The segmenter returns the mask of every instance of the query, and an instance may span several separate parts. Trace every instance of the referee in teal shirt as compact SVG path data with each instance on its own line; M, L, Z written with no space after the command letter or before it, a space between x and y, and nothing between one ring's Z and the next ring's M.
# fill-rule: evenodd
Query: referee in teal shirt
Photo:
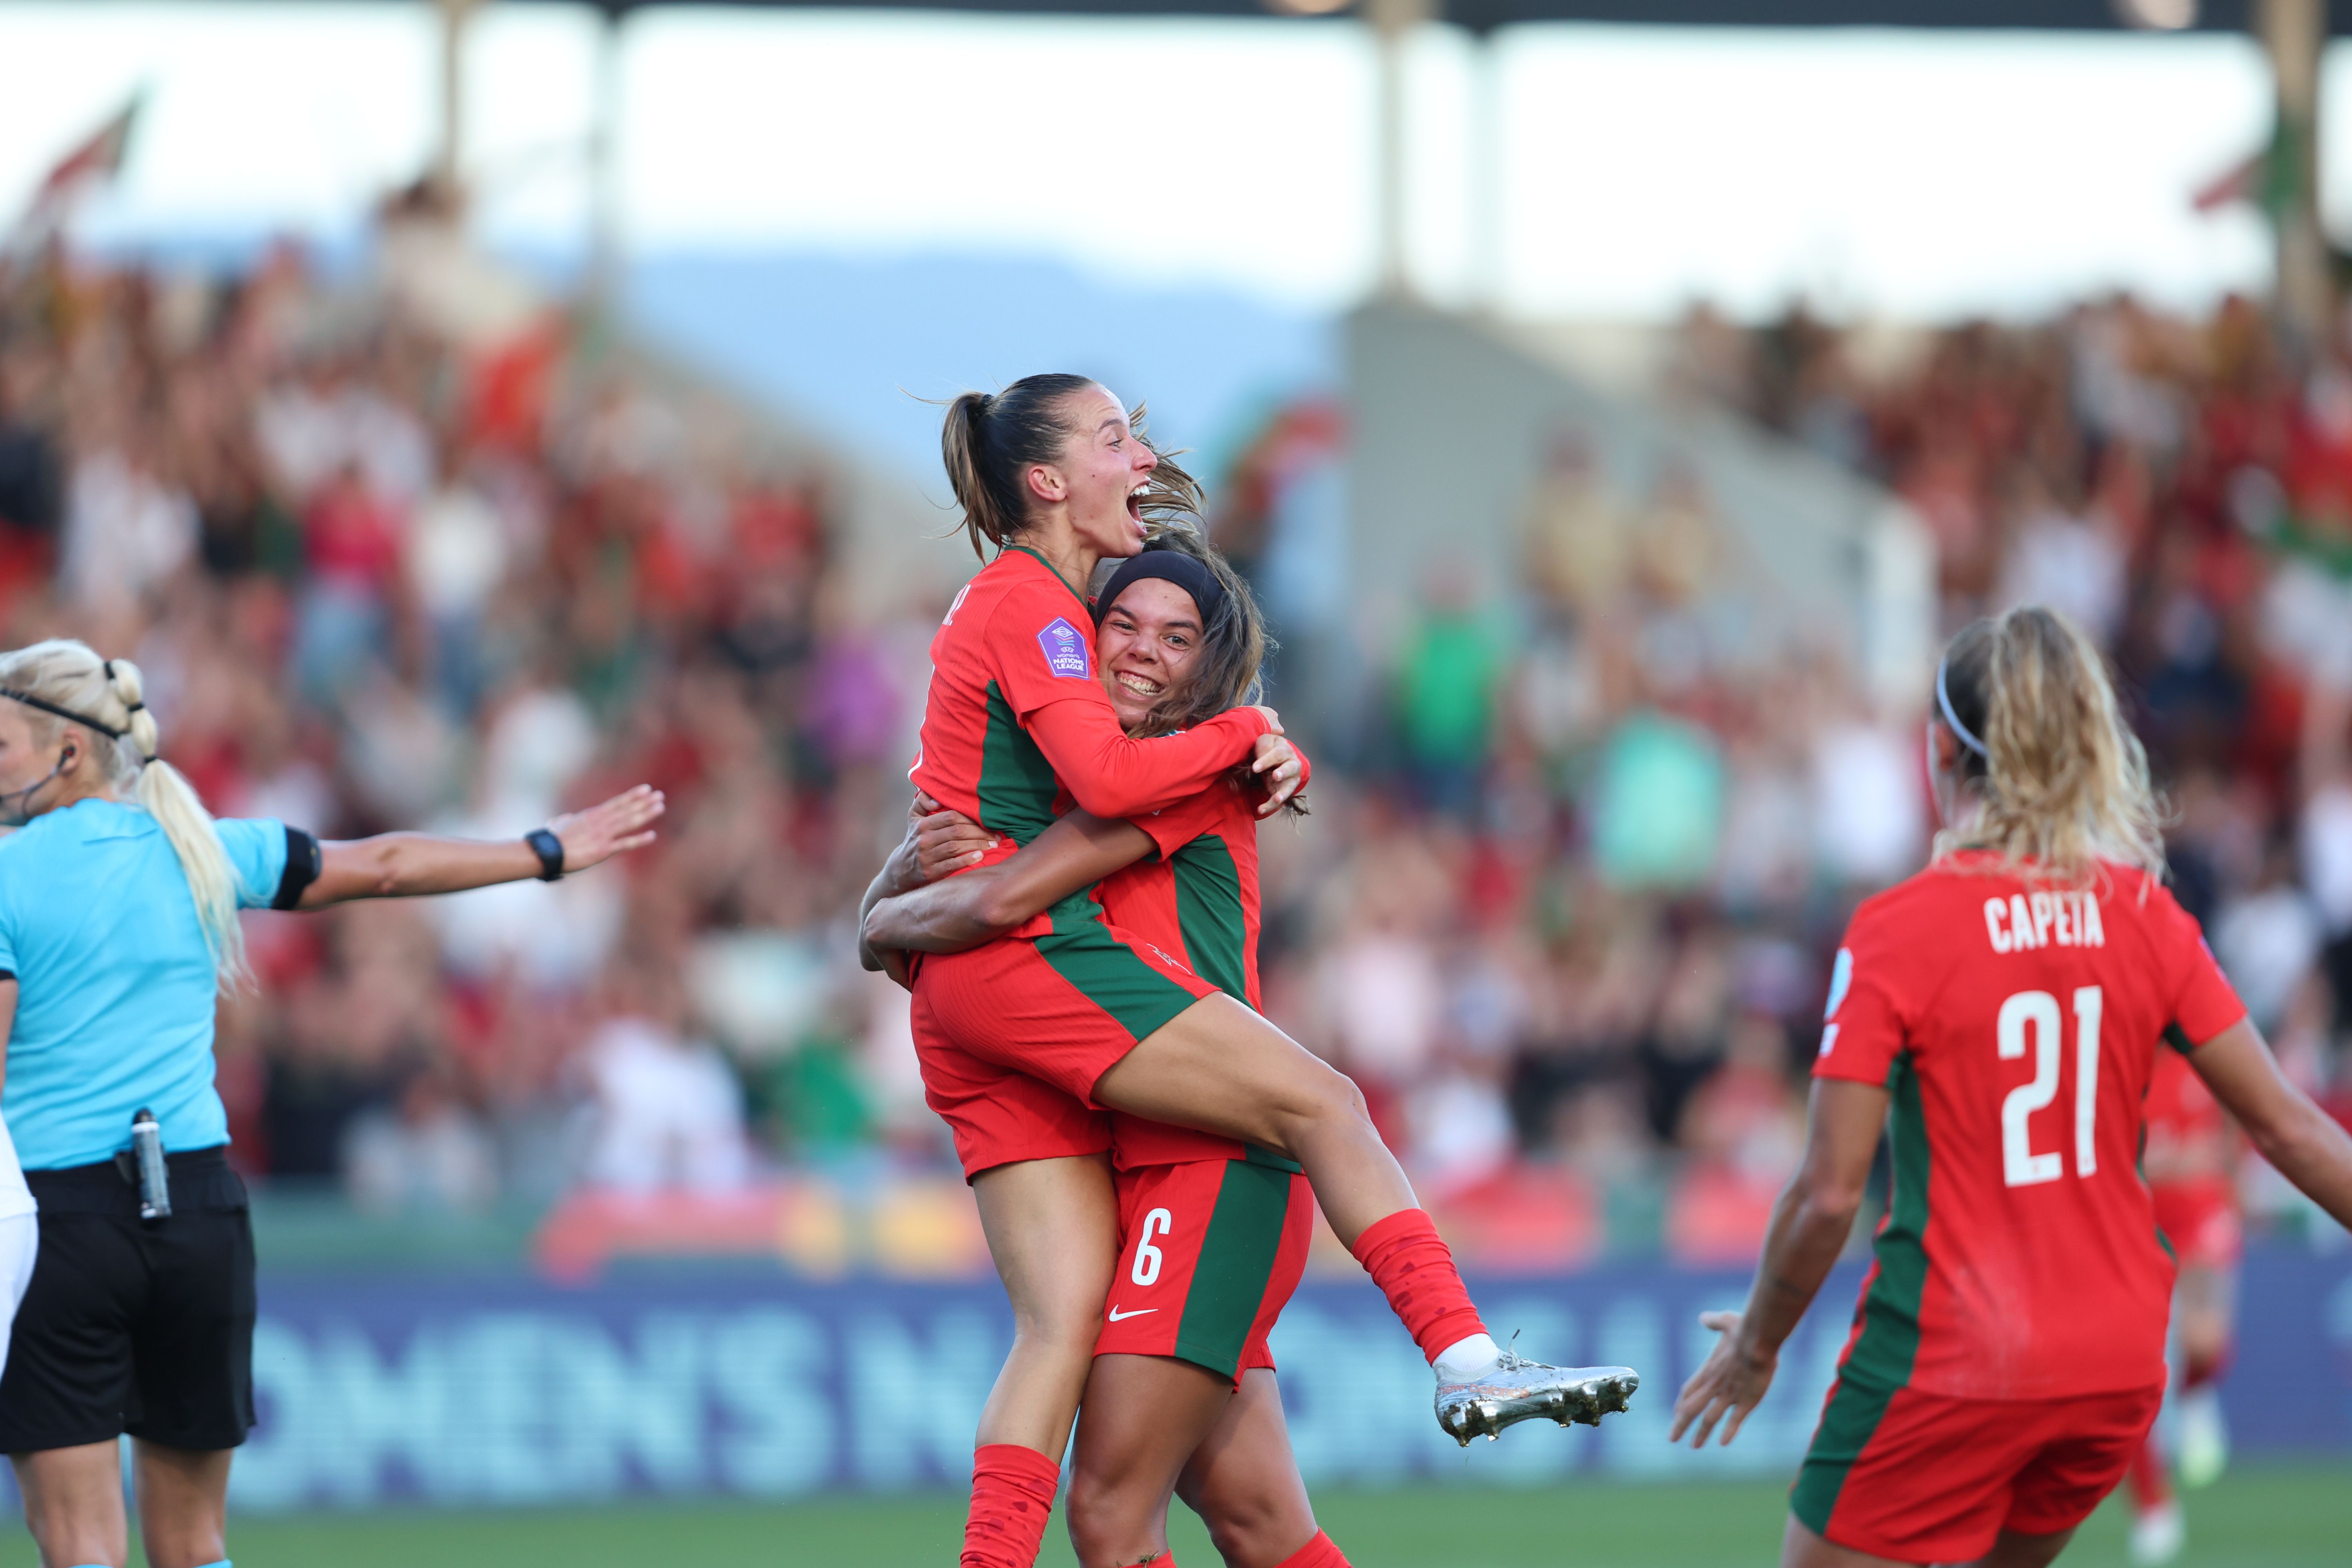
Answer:
M0 1108L24 1172L0 1171L0 1213L17 1191L37 1205L37 1247L17 1303L0 1380L0 1450L10 1455L42 1562L56 1568L127 1568L128 1537L117 1446L130 1434L143 1544L152 1568L226 1568L225 1503L232 1454L254 1422L250 1364L256 1310L255 1259L244 1185L225 1160L229 1135L212 1059L215 994L247 982L238 910L313 909L349 900L439 893L581 870L653 840L664 797L643 785L511 843L481 843L404 834L329 844L272 820L213 820L184 776L156 758L157 732L135 666L55 639L0 656L0 821L20 826L0 840L0 1032L6 1041ZM160 1139L169 1214L155 1214L132 1128L151 1115Z

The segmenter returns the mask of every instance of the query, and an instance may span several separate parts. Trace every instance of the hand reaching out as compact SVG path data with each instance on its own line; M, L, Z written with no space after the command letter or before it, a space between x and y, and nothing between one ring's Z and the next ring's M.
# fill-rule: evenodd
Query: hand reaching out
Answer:
M1728 1445L1770 1385L1777 1368L1777 1355L1762 1354L1745 1345L1740 1337L1742 1313L1717 1310L1701 1314L1701 1324L1721 1334L1706 1363L1686 1382L1676 1401L1668 1442L1679 1443L1685 1430L1696 1425L1692 1447L1702 1447L1719 1421L1723 1422L1722 1445Z
M664 793L642 784L592 807L558 816L547 825L563 845L563 870L568 874L585 870L618 854L629 852L655 843L657 836L653 826L667 811Z

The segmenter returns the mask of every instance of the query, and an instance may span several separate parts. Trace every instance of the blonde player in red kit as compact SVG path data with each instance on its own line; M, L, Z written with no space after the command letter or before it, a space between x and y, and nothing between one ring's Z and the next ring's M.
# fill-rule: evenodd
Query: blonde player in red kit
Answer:
M1723 1337L1679 1397L1671 1436L1730 1439L1769 1386L1779 1352L1849 1237L1882 1128L1893 1151L1891 1200L1838 1375L1791 1497L1783 1568L1965 1563L2040 1568L2123 1476L2158 1412L2174 1269L2137 1167L2145 1090L2168 1037L2273 1165L2341 1222L2352 1224L2352 1140L2284 1079L2189 919L2164 887L2158 817L2140 746L2122 722L2097 649L2077 627L2050 610L2028 606L1965 629L1938 669L1928 739L1945 831L1928 868L1859 908L1836 958L1802 1167L1779 1202L1747 1310L1703 1319Z

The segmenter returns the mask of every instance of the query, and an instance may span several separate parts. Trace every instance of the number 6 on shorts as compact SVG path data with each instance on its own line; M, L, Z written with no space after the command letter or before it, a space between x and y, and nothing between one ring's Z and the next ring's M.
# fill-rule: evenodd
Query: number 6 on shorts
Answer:
M1155 1207L1147 1214L1140 1228L1135 1261L1131 1272L1132 1282L1139 1287L1150 1287L1158 1281L1162 1265L1162 1253L1151 1244L1153 1237L1169 1235L1172 1230L1172 1215L1166 1207Z

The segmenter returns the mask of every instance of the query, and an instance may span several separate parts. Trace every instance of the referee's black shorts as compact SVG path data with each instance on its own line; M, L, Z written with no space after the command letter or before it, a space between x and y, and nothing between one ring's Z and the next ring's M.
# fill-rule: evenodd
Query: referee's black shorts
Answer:
M0 1391L0 1452L17 1454L109 1441L123 1434L183 1449L223 1449L241 1445L253 1423L251 1357L256 1315L255 1256L244 1184L219 1147L167 1155L173 1214L154 1223L141 1221L137 1189L113 1163L25 1174L39 1207L39 1247L30 1283L17 1314Z

